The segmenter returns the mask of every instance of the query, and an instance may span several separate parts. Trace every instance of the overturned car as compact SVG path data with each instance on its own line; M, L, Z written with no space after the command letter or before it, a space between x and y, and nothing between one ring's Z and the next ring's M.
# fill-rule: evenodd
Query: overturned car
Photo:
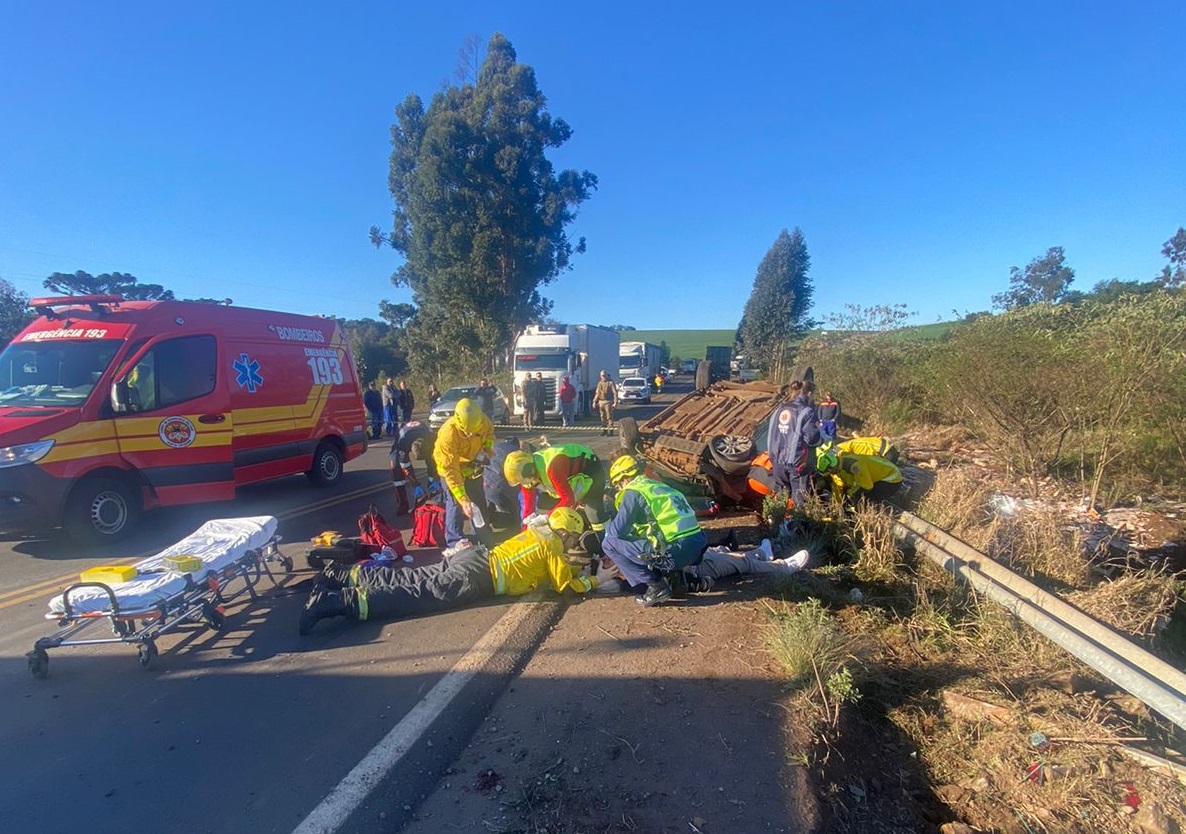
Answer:
M763 444L770 415L786 400L788 387L761 381L745 383L721 381L695 390L641 424L628 416L620 420L619 429L623 445L647 458L651 474L690 495L714 499L725 506L736 506L747 498L747 478L752 460ZM811 368L806 368L797 378L811 380Z

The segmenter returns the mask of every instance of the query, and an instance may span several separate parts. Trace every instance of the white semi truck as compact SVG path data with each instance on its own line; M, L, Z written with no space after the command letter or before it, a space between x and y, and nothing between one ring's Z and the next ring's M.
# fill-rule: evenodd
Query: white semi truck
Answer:
M650 343L639 341L622 341L619 348L618 371L619 380L634 376L642 377L651 382L660 371L662 364L662 352L659 346Z
M588 324L564 325L533 324L528 326L516 341L513 353L513 370L514 388L512 410L516 416L525 412L521 386L527 375L542 374L546 395L545 416L556 417L559 413L557 394L563 377L567 375L577 391L577 414L589 414L601 370L606 370L613 378L618 368L619 336L617 331Z

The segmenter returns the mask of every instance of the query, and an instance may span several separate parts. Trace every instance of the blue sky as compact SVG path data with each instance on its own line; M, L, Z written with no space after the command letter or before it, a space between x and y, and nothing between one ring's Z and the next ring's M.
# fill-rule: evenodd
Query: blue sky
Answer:
M906 304L921 324L990 308L992 295L1007 288L1009 271L1060 244L1082 290L1108 278L1148 280L1165 264L1159 248L1186 220L1186 3L777 2L740 4L538 3L35 3L0 0L0 275L33 296L52 271L127 272L186 296L232 297L237 304L350 317L377 317L378 300L409 301L409 292L388 282L400 258L368 243L369 226L388 228L392 204L386 184L392 109L411 91L426 100L452 76L464 38L503 32L535 74L553 115L569 121L575 136L552 156L555 165L595 172L601 185L569 230L590 248L546 293L560 319L645 328L732 328L737 324L758 264L782 228L802 228L811 254L817 319L853 305Z

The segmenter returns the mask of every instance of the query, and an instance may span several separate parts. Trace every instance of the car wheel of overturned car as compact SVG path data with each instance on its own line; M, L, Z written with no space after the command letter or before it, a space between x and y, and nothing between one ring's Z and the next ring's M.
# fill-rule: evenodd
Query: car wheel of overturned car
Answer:
M706 388L710 385L712 377L712 361L706 359L699 362L696 370L694 387L698 390Z
M813 368L808 365L797 365L792 367L790 378L790 382L798 381L814 383L814 377Z
M639 451L640 436L636 419L632 417L621 417L618 422L619 436L624 447L632 451Z
M727 474L733 475L748 471L750 463L754 456L755 447L752 439L742 435L717 435L712 437L709 444L710 452L715 463Z
M134 491L121 481L113 478L92 478L78 485L71 495L67 505L64 526L68 534L77 542L89 544L99 544L117 541L132 531L142 510Z
M343 460L341 452L332 444L324 441L318 446L314 455L311 469L305 474L314 485L321 487L328 487L337 483L341 478L343 470Z

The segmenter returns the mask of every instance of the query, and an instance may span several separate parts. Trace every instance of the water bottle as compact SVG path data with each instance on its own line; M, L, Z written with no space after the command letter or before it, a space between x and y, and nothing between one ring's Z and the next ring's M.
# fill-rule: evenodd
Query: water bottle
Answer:
M477 504L471 504L471 521L475 529L485 526L484 518Z

